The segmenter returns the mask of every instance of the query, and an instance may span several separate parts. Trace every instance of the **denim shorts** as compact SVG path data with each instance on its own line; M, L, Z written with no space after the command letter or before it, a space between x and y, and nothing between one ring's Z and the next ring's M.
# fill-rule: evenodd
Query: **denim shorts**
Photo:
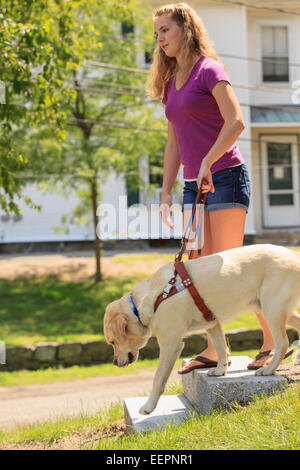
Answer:
M230 208L240 208L245 209L248 214L251 191L251 183L248 171L244 162L242 165L232 167L216 172L212 176L215 192L208 192L205 207L207 211ZM182 209L191 209L195 201L197 195L198 189L196 181L185 181L185 184L183 192L183 205Z

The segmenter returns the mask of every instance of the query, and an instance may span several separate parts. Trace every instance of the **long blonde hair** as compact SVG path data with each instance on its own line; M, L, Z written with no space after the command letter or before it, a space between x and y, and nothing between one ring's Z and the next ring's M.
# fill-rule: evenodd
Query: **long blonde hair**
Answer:
M190 6L185 3L177 3L162 6L153 14L153 20L158 17L167 16L179 26L183 26L182 57L183 55L183 69L186 70L186 76L190 72L191 61L195 55L210 57L220 62L228 74L228 69L216 53L213 46L207 31L201 19L198 15ZM150 73L145 86L146 94L152 98L162 97L164 94L165 87L168 82L175 74L177 70L177 61L175 57L168 57L157 42L153 55L153 61L150 69Z

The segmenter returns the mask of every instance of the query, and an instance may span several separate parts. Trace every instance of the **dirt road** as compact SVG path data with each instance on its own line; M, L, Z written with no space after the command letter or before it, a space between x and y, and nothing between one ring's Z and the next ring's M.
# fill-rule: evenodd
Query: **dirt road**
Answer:
M50 384L40 384L24 386L0 387L0 430L12 428L17 425L23 425L50 420L55 421L61 415L77 415L83 412L91 414L107 406L111 403L127 397L140 396L150 391L155 371L151 370L143 370L134 375L93 377L88 379L65 382L58 382ZM181 381L175 369L169 379L168 383Z
M12 280L19 276L26 277L49 275L56 275L60 280L79 282L91 277L95 274L95 260L92 252L73 252L75 253L47 254L39 253L29 256L0 255L0 278ZM175 255L176 250L158 250L151 249L137 254L147 256L142 262L134 257L137 253L132 252L126 253L121 252L107 254L101 258L101 268L104 278L112 276L123 276L141 274L146 276L151 275L167 262L163 255ZM130 261L128 262L123 262L119 260L122 256ZM151 255L160 253L162 257L151 257Z

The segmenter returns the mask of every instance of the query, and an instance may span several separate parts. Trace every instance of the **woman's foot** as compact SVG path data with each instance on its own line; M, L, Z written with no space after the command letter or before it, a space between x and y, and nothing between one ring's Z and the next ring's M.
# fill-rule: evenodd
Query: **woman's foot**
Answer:
M203 354L199 355L192 359L187 362L182 368L178 370L178 374L182 375L191 372L192 370L199 369L205 369L210 368L217 367L218 363L218 359L214 360L208 358L202 353ZM228 360L228 366L230 366L232 361Z
M274 351L272 350L269 350L265 351L260 351L258 355L256 355L254 361L250 363L247 367L250 370L256 370L264 366L269 365L269 364L271 361L274 354Z
M268 350L262 351L256 356L254 361L250 363L247 367L250 370L256 370L264 366L269 365L274 355L274 350L272 349L273 350ZM288 349L288 350L285 355L284 359L288 357L293 353L293 349Z
M206 368L215 367L217 366L217 361L210 360L210 359L202 355L199 355L194 358L188 361L182 368L178 370L178 374L182 375L190 372L193 370L198 369L202 369Z

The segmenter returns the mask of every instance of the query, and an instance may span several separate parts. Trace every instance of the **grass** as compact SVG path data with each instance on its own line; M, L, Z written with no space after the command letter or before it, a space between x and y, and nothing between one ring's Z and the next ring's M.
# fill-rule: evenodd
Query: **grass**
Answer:
M140 370L147 369L155 369L158 363L158 359L144 359L136 362L125 368L118 368L111 363L91 366L74 366L66 368L48 368L44 370L38 370L34 371L24 370L8 372L1 372L0 377L0 386L22 386L36 384L60 382L82 379L86 379L90 377L125 375L136 375ZM175 367L180 367L182 360L179 359L176 363Z
M102 450L157 449L183 450L202 449L265 449L300 449L300 383L282 393L254 400L251 404L245 407L237 406L231 411L215 412L209 416L200 416L192 418L180 425L168 425L162 429L132 436L123 435L124 424L122 403L118 402L92 415L83 415L72 417L62 416L54 422L50 421L0 432L0 446L4 448L13 445L28 446L32 443L61 448L63 440L67 441L79 435L84 437L83 447ZM0 308L1 338L8 344L26 344L38 341L52 341L101 339L103 314L107 303L129 291L133 285L144 277L134 273L130 276L112 277L103 281L100 288L89 279L81 282L60 281L56 276L44 276L28 279L18 278L13 281L0 279L0 294L2 301ZM87 367L74 366L66 369L49 369L41 371L28 371L2 372L0 376L0 386L22 385L80 379L102 375L129 374L134 375L142 368L156 369L157 360L145 360L136 363L125 369L119 369L109 364ZM252 313L245 313L230 324L226 325L226 329L239 328L258 328L259 324ZM116 262L130 265L155 256L150 255L113 258ZM182 384L172 384L166 390L166 394L182 394ZM232 354L255 356L256 350L233 353ZM173 255L164 255L167 261L173 259ZM175 365L176 369L181 363L180 358Z
M163 428L143 434L137 433L133 436L124 434L124 413L121 401L117 402L93 415L82 414L78 416L70 417L62 416L54 422L50 421L22 427L18 427L5 431L0 431L0 448L9 448L13 445L33 447L39 444L44 447L59 448L65 448L68 442L74 440L74 436L82 436L85 441L80 443L82 448L102 450L206 450L210 449L223 450L235 449L248 450L281 450L286 449L295 450L300 448L300 383L293 387L289 387L284 393L277 393L269 397L254 398L253 402L244 407L237 405L230 411L215 411L209 416L202 415L188 419L180 425L168 424ZM167 389L165 394L182 394L182 384L173 383Z
M113 261L117 263L122 263L128 266L132 266L137 262L147 261L156 259L165 261L165 263L172 261L174 259L174 255L172 254L168 254L153 253L149 254L144 254L142 255L138 254L134 254L119 256L114 256Z
M79 282L62 281L55 276L46 276L28 279L18 278L12 281L0 279L0 297L2 301L0 307L1 335L0 339L8 345L19 345L31 344L42 341L54 342L71 341L89 341L104 339L103 330L103 318L105 310L107 304L130 291L135 284L143 279L143 275L134 275L107 279L97 286L90 280ZM256 316L251 313L246 313L241 315L232 323L225 325L225 329L244 328L255 329L260 327Z
M1 372L0 377L0 386L24 386L28 385L69 381L81 379L81 381L90 377L125 375L136 375L142 370L146 369L155 370L158 364L158 359L145 359L139 360L125 368L119 368L110 363L91 366L75 366L64 368L50 368L35 371L25 370L6 372ZM248 356L254 359L259 350L246 350L244 351L232 351L231 356ZM183 360L179 357L174 366L175 370L179 369ZM287 363L292 361L293 355L281 362L282 364Z
M0 308L1 338L7 345L17 345L28 344L40 341L55 341L59 342L69 340L83 341L88 340L103 339L103 318L106 305L110 302L120 297L130 290L134 284L140 281L143 277L135 276L111 279L107 279L102 282L101 287L90 280L79 282L62 281L55 276L46 276L28 279L18 278L12 281L0 279L0 296L2 300Z
M95 415L87 415L83 413L79 416L67 417L62 416L54 422L48 421L44 423L25 426L21 426L5 431L0 431L0 448L12 444L26 444L34 442L45 443L52 443L59 439L65 438L75 433L82 433L86 432L90 434L101 430L101 431L122 419L123 415L123 410L122 403L119 401L108 408L100 410Z
M0 279L0 318L1 326L0 339L8 345L19 345L30 344L42 341L83 341L104 339L103 332L103 316L108 303L120 297L131 290L133 286L146 276L151 274L151 260L162 259L166 262L174 259L174 254L168 254L150 253L152 254L117 256L111 258L111 263L123 264L127 274L123 276L117 275L107 278L100 284L95 284L91 278L79 282L61 280L57 275L51 275L28 278L19 277L12 280ZM258 320L252 312L245 312L230 323L224 326L226 330L238 328L256 329L260 327ZM138 272L138 268L144 262L147 269L149 263L149 273ZM128 267L132 267L132 274L128 274Z
M168 424L163 428L143 434L137 433L133 439L128 434L117 439L101 439L91 447L95 449L100 450L166 450L274 450L286 449L295 450L300 448L300 383L293 389L289 389L285 392L276 394L270 397L257 398L247 407L236 406L234 410L228 411L215 411L209 416L200 416L189 419L180 425Z

